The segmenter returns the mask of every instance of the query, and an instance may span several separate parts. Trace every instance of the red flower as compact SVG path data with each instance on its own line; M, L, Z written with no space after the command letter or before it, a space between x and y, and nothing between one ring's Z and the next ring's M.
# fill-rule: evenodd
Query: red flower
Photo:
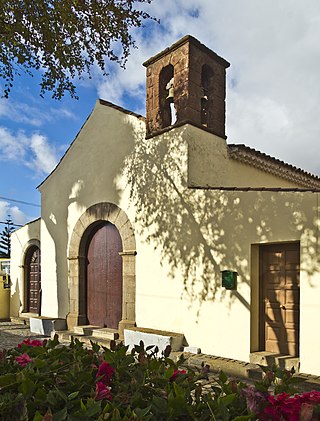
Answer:
M99 378L100 378L100 382L104 383L105 385L109 385L113 376L115 372L115 369L109 364L105 361L104 361L100 364L96 377Z
M24 367L25 366L29 363L31 363L33 361L29 356L29 355L25 353L20 356L16 357L15 360L19 365Z
M23 341L22 343L18 344L17 348L21 348L22 344L23 346L24 344L32 347L36 347L43 346L43 341L35 339L36 340L30 340L30 338L27 338L29 339Z
M187 374L185 370L181 370L175 369L173 374L170 378L170 382L172 382L176 380L178 376L182 375Z
M320 392L314 390L309 392L303 393L300 397L302 402L311 403L315 405L320 404Z
M259 414L259 419L263 420L267 420L271 419L274 421L280 421L284 420L289 421L300 421L300 416L301 406L303 401L301 396L297 395L290 397L290 395L285 393L281 393L275 396L268 396L268 405L264 409L263 414Z
M101 382L97 382L96 385L96 389L95 400L97 400L108 399L110 402L112 398L111 390L108 386Z

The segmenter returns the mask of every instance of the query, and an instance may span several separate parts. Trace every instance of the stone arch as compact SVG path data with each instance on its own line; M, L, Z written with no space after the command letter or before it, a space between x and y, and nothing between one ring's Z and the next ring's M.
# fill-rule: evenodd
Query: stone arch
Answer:
M67 318L68 329L73 329L74 326L87 324L85 296L86 268L86 246L89 236L96 225L103 221L112 223L118 229L122 242L123 250L120 254L122 258L123 270L123 289L122 312L122 319L119 323L119 333L121 338L123 335L123 330L127 327L135 325L135 302L136 280L135 267L136 245L134 231L129 219L124 211L114 204L105 202L95 204L86 210L80 217L74 227L71 237L68 252L69 269L68 274L69 304L69 312Z
M28 295L27 290L28 286L28 282L25 264L26 260L28 254L32 248L38 248L41 254L40 240L36 239L30 239L24 246L21 253L20 259L21 279L22 285L20 283L20 289L22 287L21 291L20 310L22 313L28 311L28 305L27 301ZM39 315L41 312L41 288L40 286L39 297Z

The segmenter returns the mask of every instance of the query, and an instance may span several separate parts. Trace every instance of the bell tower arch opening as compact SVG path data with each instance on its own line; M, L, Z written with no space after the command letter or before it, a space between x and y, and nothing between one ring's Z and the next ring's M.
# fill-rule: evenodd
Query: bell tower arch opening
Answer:
M160 124L161 128L164 128L170 126L175 123L176 115L174 105L174 66L170 64L164 67L160 72L159 77L159 98L160 120Z
M211 127L213 114L212 112L214 91L213 86L214 75L213 71L209 65L203 64L201 72L201 83L202 93L200 101L201 101L201 124L206 127Z
M226 86L226 70L230 65L227 61L202 44L192 36L187 35L170 47L161 52L144 63L147 70L146 75L146 115L147 137L151 137L175 125L192 124L209 131L225 139L225 108Z

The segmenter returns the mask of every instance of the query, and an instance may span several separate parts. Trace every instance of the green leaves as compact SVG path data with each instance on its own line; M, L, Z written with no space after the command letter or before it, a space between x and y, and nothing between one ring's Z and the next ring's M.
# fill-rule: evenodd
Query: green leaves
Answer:
M166 356L156 358L153 347L146 347L141 342L131 353L120 343L114 343L111 350L93 345L89 351L77 339L68 346L61 346L56 338L41 346L30 346L26 344L9 351L6 358L0 368L0 419L11 421L11 419L22 420L83 421L99 420L128 421L160 421L195 420L244 421L256 419L255 412L268 405L266 388L272 384L281 391L287 391L296 381L291 372L274 368L266 370L266 383L260 382L254 387L229 379L224 373L220 373L215 382L210 388L202 383L204 373L198 373L181 365L185 361L181 359L176 363ZM24 368L18 365L16 357L26 354L33 358ZM97 377L98 369L101 364L112 373L106 382L104 375ZM247 399L250 404L250 412L247 407Z
M100 0L77 1L71 0L36 0L12 0L1 3L0 24L0 76L5 82L3 96L8 97L12 87L15 76L25 72L32 76L35 70L44 69L41 73L40 93L43 97L46 91L51 91L53 99L61 99L66 91L76 99L75 78L84 78L85 73L90 76L92 65L97 65L105 76L106 72L105 60L108 59L124 66L129 54L130 50L135 44L128 30L133 27L140 27L145 19L151 18L148 14L142 11L140 7L135 8L136 3L148 3L150 0L120 0L116 1Z
M7 374L0 376L0 387L7 386L8 386L15 383L17 378L16 374Z

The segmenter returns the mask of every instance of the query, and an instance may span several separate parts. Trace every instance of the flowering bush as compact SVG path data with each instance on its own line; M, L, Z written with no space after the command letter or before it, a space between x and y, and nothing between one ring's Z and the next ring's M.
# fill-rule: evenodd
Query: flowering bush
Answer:
M77 339L68 346L61 346L56 338L46 342L26 340L12 350L0 352L0 419L5 421L18 420L49 421L72 420L148 421L167 420L233 420L237 421L254 420L275 420L304 421L319 420L320 392L313 391L301 394L293 394L292 388L296 380L292 373L275 369L266 371L265 378L253 386L230 379L222 372L210 389L203 388L201 380L207 375L207 367L199 372L181 367L184 362L183 357L176 363L168 358L170 350L166 350L161 358L157 358L158 349L154 347L145 348L142 342L129 353L127 347L111 343L111 350L92 343L92 349L87 349ZM270 388L274 390L275 394L270 394Z

